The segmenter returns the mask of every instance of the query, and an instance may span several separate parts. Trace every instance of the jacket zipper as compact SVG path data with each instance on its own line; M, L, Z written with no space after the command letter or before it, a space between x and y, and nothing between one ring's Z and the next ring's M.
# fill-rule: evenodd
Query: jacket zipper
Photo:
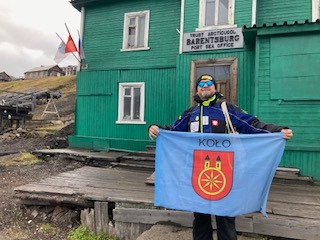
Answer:
M200 118L199 122L200 124L199 128L201 133L203 133L203 123L202 125L203 121L203 106L201 103L200 108Z

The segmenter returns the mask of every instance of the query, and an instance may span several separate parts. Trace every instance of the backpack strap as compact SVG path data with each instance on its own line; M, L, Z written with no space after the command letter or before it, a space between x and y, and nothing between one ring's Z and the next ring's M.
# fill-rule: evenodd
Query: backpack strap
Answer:
M224 100L221 104L221 108L223 112L225 119L226 123L226 127L229 134L236 134L239 132L235 131L235 130L231 121L228 110L227 106L225 101Z

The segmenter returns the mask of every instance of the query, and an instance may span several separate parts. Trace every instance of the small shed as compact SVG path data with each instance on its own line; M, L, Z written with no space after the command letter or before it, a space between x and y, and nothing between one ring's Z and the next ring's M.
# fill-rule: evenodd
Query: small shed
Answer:
M50 66L44 66L36 67L25 72L25 79L38 79L53 76L64 76L65 74L63 70L57 65L52 65Z
M5 82L12 81L13 80L11 76L10 76L4 72L0 72L0 82Z

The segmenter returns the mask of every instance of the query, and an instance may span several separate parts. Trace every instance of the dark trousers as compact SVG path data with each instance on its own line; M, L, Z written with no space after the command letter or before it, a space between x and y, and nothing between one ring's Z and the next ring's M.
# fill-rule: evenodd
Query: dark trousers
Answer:
M213 235L212 237L213 231L211 221L211 215L207 214L198 213L194 213L193 230L193 240L213 240ZM235 225L235 217L230 217L216 216L217 232L218 240L237 240L237 235Z

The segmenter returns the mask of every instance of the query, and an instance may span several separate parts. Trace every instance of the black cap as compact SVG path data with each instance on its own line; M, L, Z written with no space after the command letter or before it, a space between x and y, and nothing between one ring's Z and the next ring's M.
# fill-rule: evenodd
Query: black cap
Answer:
M208 74L204 74L202 75L197 79L196 84L196 88L197 90L198 83L203 80L208 80L212 81L216 89L217 89L216 81L215 80L211 75Z

